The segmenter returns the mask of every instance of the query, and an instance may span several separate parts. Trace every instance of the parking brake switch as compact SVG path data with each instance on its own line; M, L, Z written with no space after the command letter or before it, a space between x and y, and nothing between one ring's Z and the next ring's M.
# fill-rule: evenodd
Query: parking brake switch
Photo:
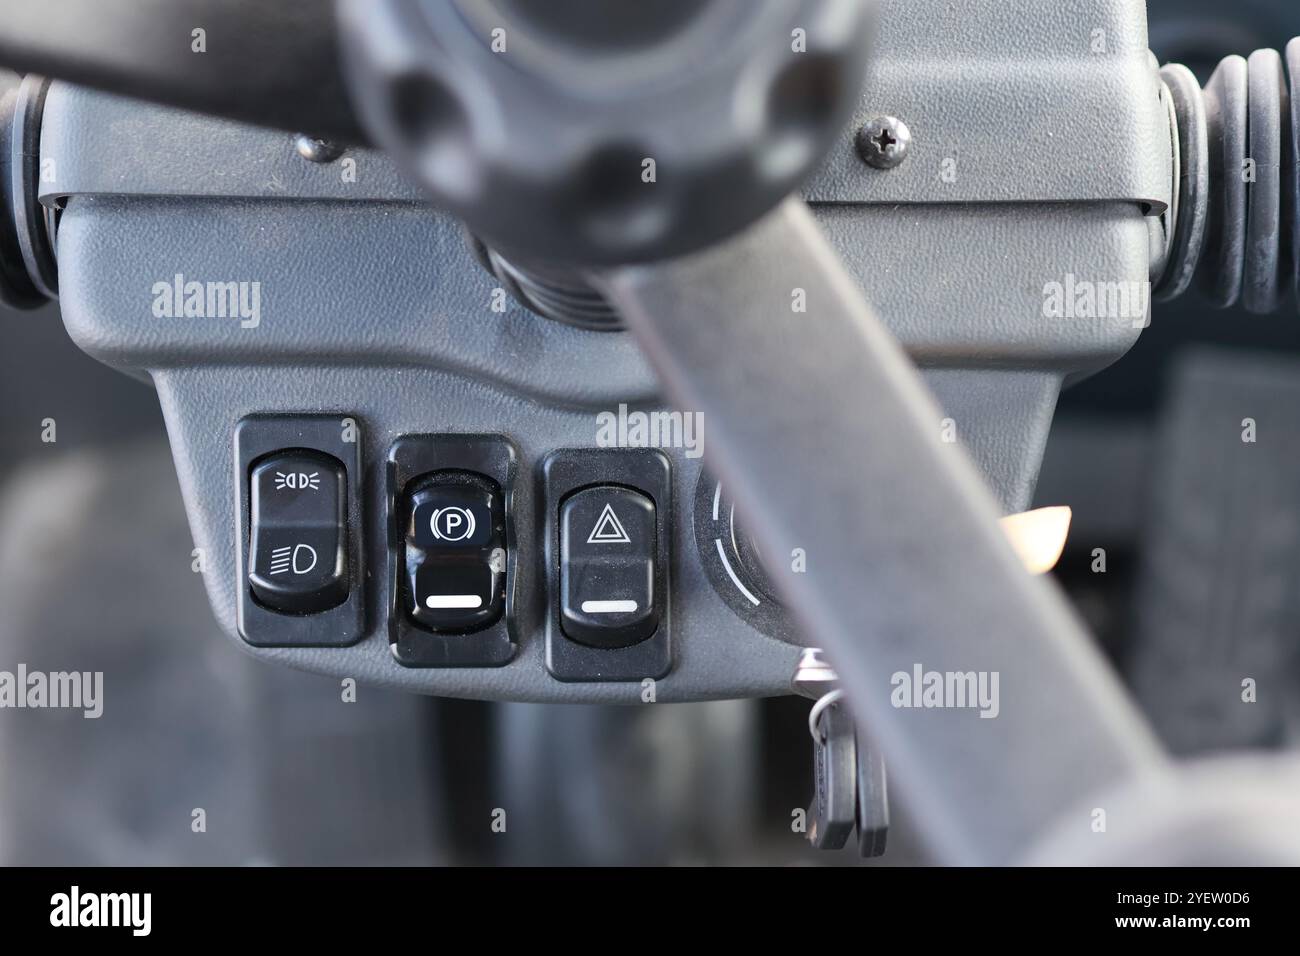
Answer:
M248 584L259 603L272 610L292 614L317 614L341 604L348 596L347 542L346 537L347 483L345 469L338 460L318 452L291 450L273 454L257 462L250 472L250 527Z
M404 588L407 615L416 624L435 633L467 633L488 627L500 618L505 605L506 546L504 504L500 488L487 477L467 471L445 471L426 476L411 494L408 504L409 520L405 529Z

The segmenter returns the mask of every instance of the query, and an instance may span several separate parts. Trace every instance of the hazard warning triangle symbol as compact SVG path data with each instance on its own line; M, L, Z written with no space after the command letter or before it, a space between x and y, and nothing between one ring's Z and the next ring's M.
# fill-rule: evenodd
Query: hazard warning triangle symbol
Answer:
M614 512L611 504L607 503L601 513L587 539L587 544L604 543L630 543L630 539L621 523Z

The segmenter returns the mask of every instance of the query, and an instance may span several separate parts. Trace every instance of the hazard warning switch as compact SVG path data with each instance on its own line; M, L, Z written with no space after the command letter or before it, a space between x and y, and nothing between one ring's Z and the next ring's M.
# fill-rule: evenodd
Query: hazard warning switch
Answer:
M633 645L651 636L658 627L662 600L655 590L657 546L655 504L645 494L620 486L596 486L577 491L563 502L560 517L560 614L562 631L572 640L595 647L616 648Z

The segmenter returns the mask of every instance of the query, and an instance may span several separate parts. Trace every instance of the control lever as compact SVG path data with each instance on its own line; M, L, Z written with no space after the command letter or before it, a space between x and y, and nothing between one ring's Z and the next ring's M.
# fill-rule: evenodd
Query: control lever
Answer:
M330 0L83 0L5 0L0 21L0 63L21 73L39 74L146 100L294 132L325 136L358 146L367 142L345 90L338 34Z
M809 716L809 729L814 748L814 784L808 836L817 848L842 849L854 824L857 828L860 854L864 859L884 855L889 827L889 807L886 770L882 753L860 730L856 732L843 704L838 674L821 648L805 648L791 681L791 690L815 702ZM1029 574L1044 573L1054 565L1064 546L1071 509L1057 507L1004 517L999 523ZM856 811L854 821L848 821L849 807ZM852 799L846 794L852 777Z
M963 450L940 440L943 415L899 345L871 312L801 201L789 201L739 236L703 253L649 265L606 270L594 277L642 344L679 408L702 412L710 438L711 464L738 500L765 555L806 554L806 571L779 575L775 583L806 633L834 655L852 714L874 734L949 863L1005 863L1029 847L1038 833L1090 789L1165 763L1151 732L1054 587L1028 576L998 525L996 505ZM921 672L998 679L999 707L986 720L969 708L893 706L893 678ZM797 289L805 292L807 312L794 313L789 306Z

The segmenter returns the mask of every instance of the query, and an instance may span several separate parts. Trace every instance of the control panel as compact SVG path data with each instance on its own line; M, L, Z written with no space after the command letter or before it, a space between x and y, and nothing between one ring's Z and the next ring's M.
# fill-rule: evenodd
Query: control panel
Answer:
M516 661L524 632L536 627L545 645L541 663L550 679L564 683L637 682L662 678L673 668L672 598L675 501L672 460L655 448L560 448L542 455L529 478L516 443L500 434L410 434L393 439L379 467L382 508L382 577L367 574L361 514L366 510L366 467L359 450L360 429L354 416L279 415L246 417L235 429L236 476L244 519L239 528L239 633L248 643L265 647L333 647L351 643L368 630L362 610L376 594L386 628L392 661L404 669L503 668Z
M619 580L632 580L632 545L567 533L577 558L566 585L560 568L563 500L543 496L542 462L558 450L639 451L601 447L600 420L616 419L618 443L638 434L624 420L697 413L667 407L662 383L631 336L546 321L517 304L506 280L484 271L457 220L433 207L390 156L360 147L335 164L307 163L284 135L54 82L44 103L39 150L59 168L39 192L42 204L58 210L60 310L71 339L94 358L154 383L166 421L209 599L224 630L258 657L333 676L440 695L510 700L640 702L638 684L567 677L569 656L603 655L599 674L632 673L627 660L669 642L668 671L654 689L660 702L787 692L801 641L779 600L787 574L821 574L825 556L759 553L705 467L704 431L652 443L670 461L671 506L642 484L594 474L564 494L613 483L653 500L660 585L650 593L609 596L615 571L585 564L593 553L620 557ZM1163 108L1145 52L1134 47L1115 56L1124 83L1102 70L1057 112L1057 135L1038 137L1009 162L966 163L956 184L935 183L922 156L887 174L864 168L850 128L802 191L819 226L911 356L1007 513L1027 509L1060 383L1093 372L1126 353L1141 333L1130 319L1063 324L1041 322L1042 288L1021 282L1027 264L1044 277L1091 274L1138 281L1148 278L1151 252L1147 205L1167 191L1169 144L1153 140L1123 163L1097 164L1067 145L1130 116L1159 129ZM890 4L893 47L883 44L864 111L891 99L908 101L910 127L969 156L1004 143L1006 110L985 109L945 73L936 96L907 97L921 48L931 62L949 38L929 14L945 3ZM417 494L443 495L452 472L482 477L483 508L502 507L505 570L492 568L499 546L452 548L464 525L445 511L443 538L421 543L410 507ZM511 481L484 464L430 460L390 483L388 455L404 437L452 432L503 436L516 453ZM1043 56L1060 32L1059 17L1032 17L1033 43L1012 44L995 29L977 38L1011 104L1037 102ZM150 308L150 289L173 276L210 289L237 284L246 308L184 316ZM330 459L343 469L339 503L289 516L278 507L324 489L275 488L275 470L331 479ZM271 470L272 503L253 482L253 468L275 454L325 456ZM1106 36L1125 35L1134 3L1096 5ZM1048 6L1025 0L971 0L987 16ZM962 283L926 282L939 246ZM341 505L344 517L332 563L326 511ZM869 241L896 224L902 209L909 225L892 243ZM611 507L632 538L631 500ZM1038 215L1044 201L1069 204L1070 216ZM253 541L253 492L261 527ZM998 233L996 256L982 238Z

